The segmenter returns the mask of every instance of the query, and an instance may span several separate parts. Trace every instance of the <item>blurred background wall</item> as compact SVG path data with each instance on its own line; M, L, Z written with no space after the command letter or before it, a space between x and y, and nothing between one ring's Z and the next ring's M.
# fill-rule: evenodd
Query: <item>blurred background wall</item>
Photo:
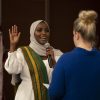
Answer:
M4 37L4 44L7 49L9 49L9 39L8 30L12 25L16 24L19 26L19 30L20 30L22 34L20 40L19 45L25 45L29 43L29 31L31 23L36 20L41 19L46 19L49 23L51 30L51 38L50 40L51 44L57 48L61 49L63 52L68 51L72 49L74 45L73 44L72 35L73 21L76 19L79 12L80 11L84 9L91 9L95 10L100 14L99 4L98 0L2 0L2 25ZM99 31L100 31L99 29L100 21L98 21L97 33L99 36L100 38Z

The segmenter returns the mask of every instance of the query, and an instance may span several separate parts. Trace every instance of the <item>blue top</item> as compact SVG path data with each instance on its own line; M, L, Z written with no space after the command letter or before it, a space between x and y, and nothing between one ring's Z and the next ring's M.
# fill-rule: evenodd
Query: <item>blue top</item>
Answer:
M50 100L100 100L100 52L96 49L91 50L93 51L88 51L84 49L80 48L76 48L70 52L63 54L59 60L58 61L53 72L52 80L50 85L49 90Z

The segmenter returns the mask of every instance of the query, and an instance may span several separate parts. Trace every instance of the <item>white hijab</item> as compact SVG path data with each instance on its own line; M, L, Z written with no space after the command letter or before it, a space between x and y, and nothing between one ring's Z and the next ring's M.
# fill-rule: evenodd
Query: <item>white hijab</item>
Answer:
M46 23L49 29L50 32L50 30L49 26L47 22L43 20L38 20L36 21L31 24L30 31L30 42L29 46L38 54L42 56L46 56L46 48L47 46L39 44L35 38L34 34L37 26L39 23L44 22ZM55 49L52 47L54 51L54 55L57 56L59 56L63 54L60 50L56 49ZM49 42L49 44L50 44L50 43Z
M30 42L29 46L38 54L42 56L46 56L46 49L45 45L43 45L39 44L35 38L34 34L36 29L37 25L42 22L42 21L46 23L48 27L49 27L46 21L42 20L37 20L39 21L36 21L31 24L30 31Z

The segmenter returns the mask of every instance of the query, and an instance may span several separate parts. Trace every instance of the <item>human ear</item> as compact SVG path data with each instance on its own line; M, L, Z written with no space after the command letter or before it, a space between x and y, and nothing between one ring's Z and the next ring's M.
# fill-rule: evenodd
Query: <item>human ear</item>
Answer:
M76 40L79 40L80 35L79 32L75 32L75 36Z

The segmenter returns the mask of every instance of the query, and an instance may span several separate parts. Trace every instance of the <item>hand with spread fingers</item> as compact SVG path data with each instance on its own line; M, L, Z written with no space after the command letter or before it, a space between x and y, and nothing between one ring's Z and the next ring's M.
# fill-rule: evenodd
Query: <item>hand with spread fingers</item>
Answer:
M18 28L16 25L12 26L11 30L10 28L9 30L10 42L10 50L11 52L15 50L16 46L17 42L18 43L20 36L20 34L22 33L18 32Z

